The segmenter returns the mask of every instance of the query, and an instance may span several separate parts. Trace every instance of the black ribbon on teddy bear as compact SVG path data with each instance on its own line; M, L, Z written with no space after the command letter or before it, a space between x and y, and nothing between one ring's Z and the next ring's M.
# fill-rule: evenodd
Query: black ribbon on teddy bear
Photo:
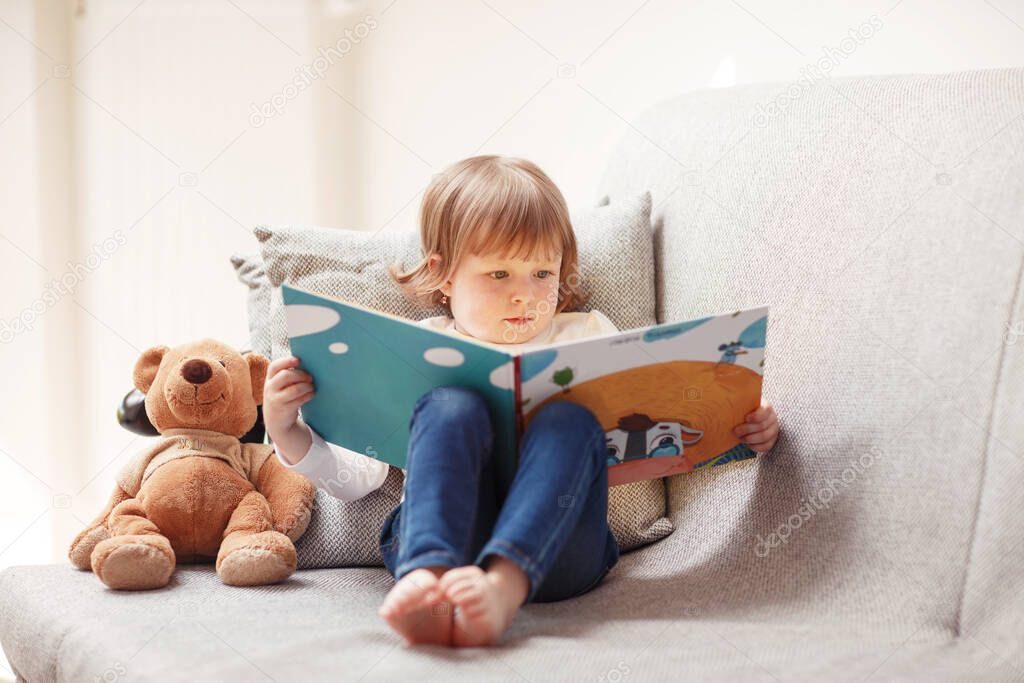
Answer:
M145 406L145 394L134 387L122 399L117 410L117 418L120 425L129 431L144 436L158 436L159 433L149 420ZM262 405L258 405L256 420L252 428L240 438L240 442L257 443L264 443L265 431L262 414ZM248 349L240 353L248 353Z

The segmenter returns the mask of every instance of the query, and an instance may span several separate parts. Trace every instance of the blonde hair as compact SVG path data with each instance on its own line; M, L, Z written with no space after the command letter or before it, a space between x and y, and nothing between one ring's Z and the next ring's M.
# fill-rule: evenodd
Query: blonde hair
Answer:
M450 305L442 303L441 287L457 269L462 255L492 253L529 259L537 255L552 256L561 250L561 262L556 313L584 305L587 298L581 291L577 260L577 245L566 203L559 189L541 169L528 160L495 155L474 156L457 162L434 177L425 192L420 209L422 261L403 274L395 263L388 272L409 298L420 305L433 306L444 305L450 317ZM429 268L431 253L440 254L439 267Z

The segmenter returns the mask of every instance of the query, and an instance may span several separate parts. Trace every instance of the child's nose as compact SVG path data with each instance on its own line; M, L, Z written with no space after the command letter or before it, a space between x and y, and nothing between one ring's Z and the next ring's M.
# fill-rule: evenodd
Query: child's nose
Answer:
M520 291L514 294L512 300L514 304L520 305L531 302L533 299L532 294L524 290L520 290Z
M513 290L512 301L515 304L531 303L535 298L534 283L527 283L529 282L520 284Z

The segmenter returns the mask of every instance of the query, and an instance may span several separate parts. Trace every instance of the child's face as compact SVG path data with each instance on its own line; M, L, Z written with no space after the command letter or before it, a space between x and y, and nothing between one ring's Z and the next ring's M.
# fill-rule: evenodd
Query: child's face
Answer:
M464 257L450 279L441 289L448 297L457 330L482 340L497 343L520 343L528 341L547 328L555 313L558 301L558 288L561 253L550 260L543 257L532 260L512 259L505 256L468 255ZM523 320L508 320L518 317Z

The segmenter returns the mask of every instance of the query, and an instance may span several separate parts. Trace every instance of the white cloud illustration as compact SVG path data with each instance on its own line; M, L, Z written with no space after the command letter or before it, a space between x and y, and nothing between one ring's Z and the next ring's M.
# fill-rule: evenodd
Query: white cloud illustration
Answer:
M512 369L513 362L509 361L499 366L492 371L489 378L491 384L500 389L512 390L514 381L514 373Z
M329 329L338 323L341 315L334 309L322 306L303 304L290 304L285 306L285 315L289 336L296 337L317 333Z
M464 355L459 351L453 348L445 347L435 347L424 351L423 356L426 361L432 364L447 367L454 367L464 364Z

